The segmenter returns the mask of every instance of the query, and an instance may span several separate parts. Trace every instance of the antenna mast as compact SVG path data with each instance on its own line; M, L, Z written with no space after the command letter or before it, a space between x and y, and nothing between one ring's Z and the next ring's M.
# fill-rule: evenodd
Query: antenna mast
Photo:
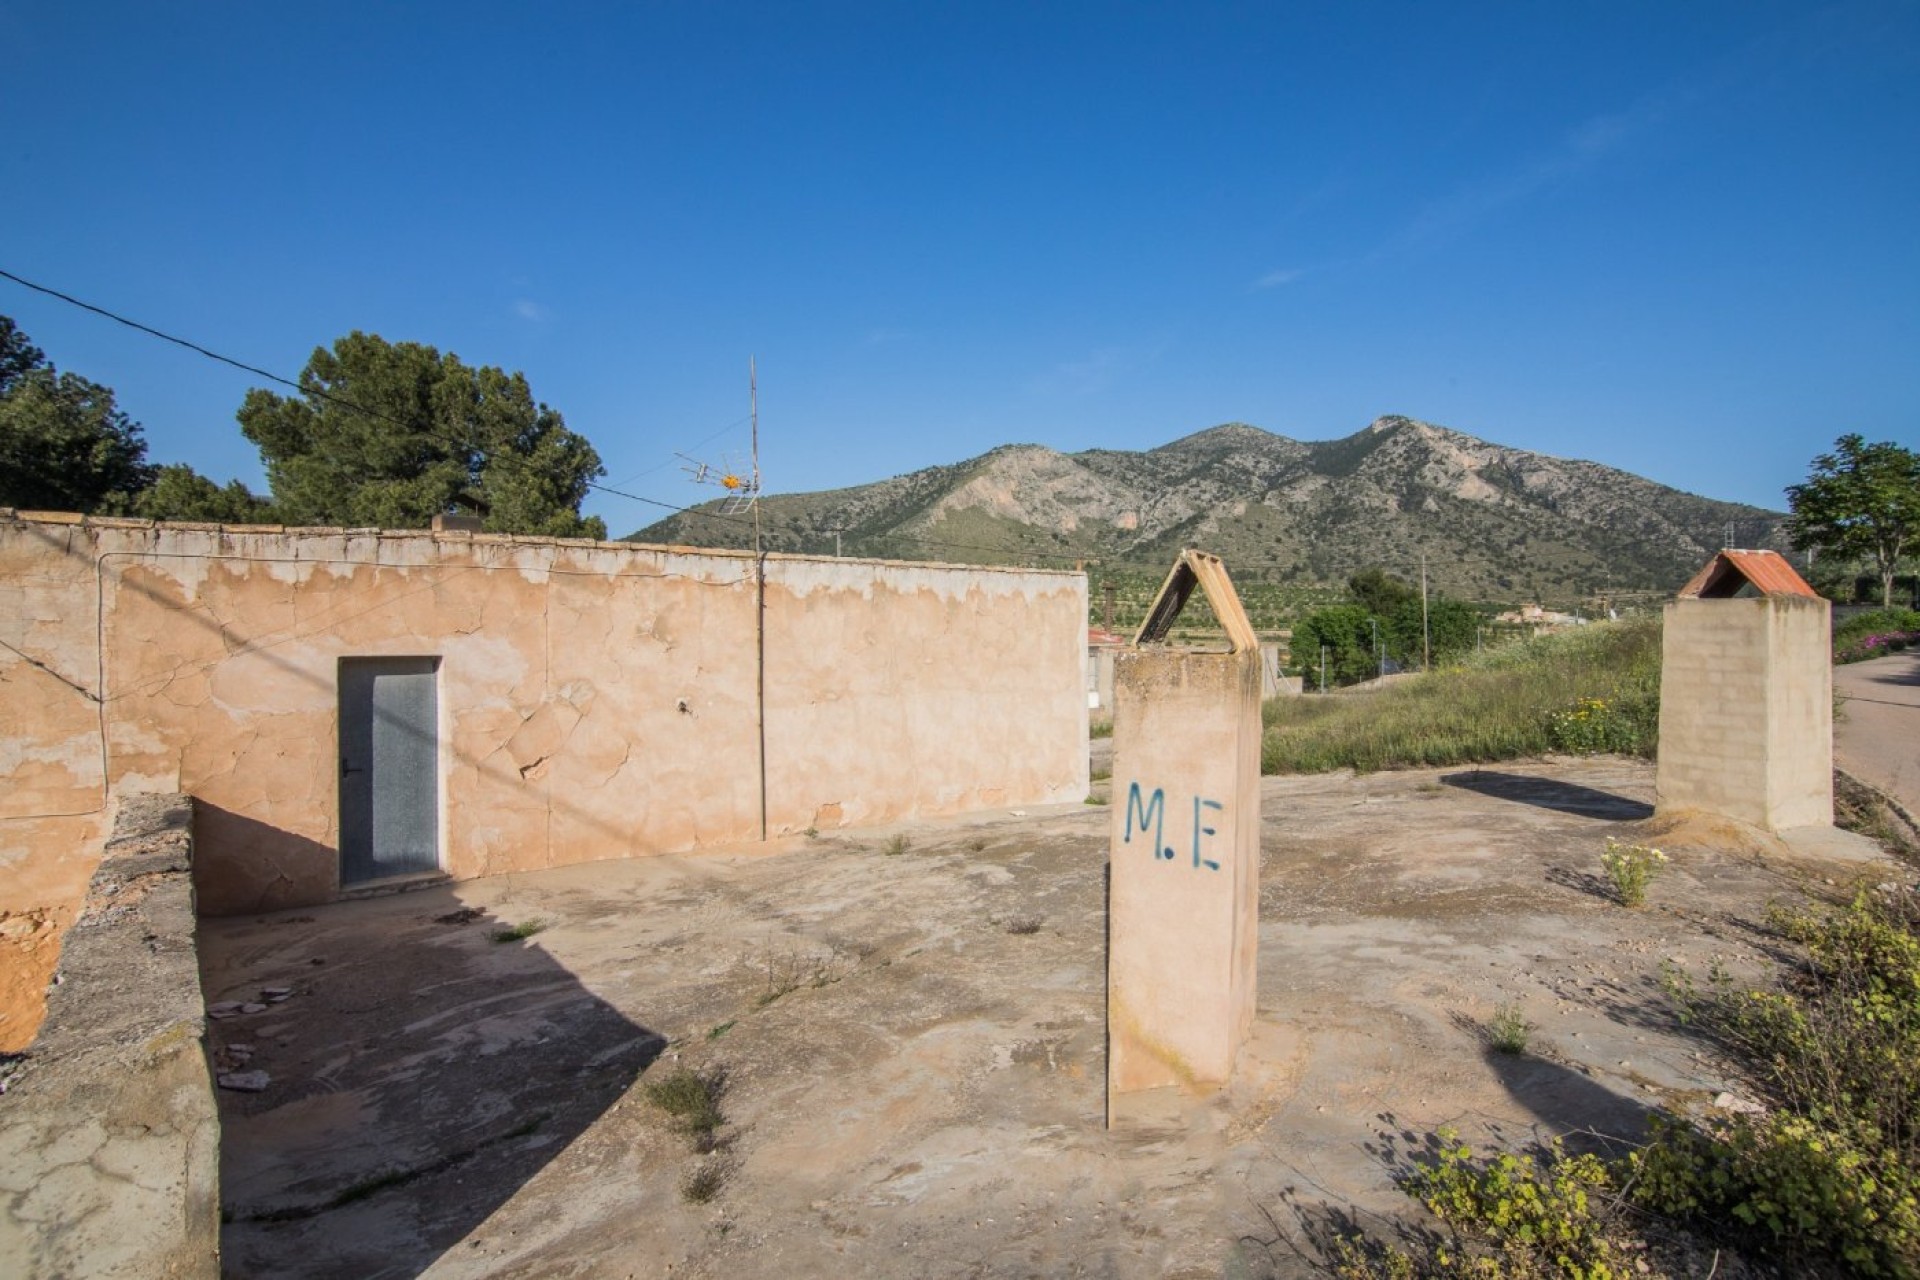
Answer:
M751 457L750 504L752 508L754 523L754 547L756 556L762 555L761 515L757 500L760 491L761 479L758 457L757 379L756 359L750 355L749 366L750 396L750 443Z

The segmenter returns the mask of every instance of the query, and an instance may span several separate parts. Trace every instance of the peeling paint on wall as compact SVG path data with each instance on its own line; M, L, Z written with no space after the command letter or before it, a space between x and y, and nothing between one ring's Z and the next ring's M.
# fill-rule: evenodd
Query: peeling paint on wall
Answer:
M178 788L202 802L196 880L203 911L251 911L328 901L339 892L338 666L345 657L438 658L444 870L459 878L758 838L763 821L757 563L749 554L464 534L157 525L147 522L0 515L0 752L14 784L0 801L0 866L22 869L0 892L0 911L65 910L86 879L56 848L50 814L95 821L110 791ZM1083 675L1086 584L1080 574L770 556L765 560L765 823L772 834L996 805L1079 801L1087 792Z

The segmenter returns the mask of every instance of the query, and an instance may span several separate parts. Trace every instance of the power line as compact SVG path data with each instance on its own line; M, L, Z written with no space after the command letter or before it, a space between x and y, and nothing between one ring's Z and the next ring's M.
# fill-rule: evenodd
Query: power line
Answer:
M315 386L310 386L218 352L192 341L164 331L66 293L24 278L0 268L0 277L156 338L185 348L202 356L295 390L305 396L330 403L368 418L420 433L468 450L486 460L492 460L493 452L471 441L402 419ZM588 480L586 486L597 491L662 508L675 513L695 513L694 509L646 497Z
M0 268L0 277L32 290L208 358L358 414L428 436L469 451L490 462L494 452L474 442L402 419L315 386L309 386L63 292ZM997 556L1018 555L1028 559L1103 563L1110 569L1134 567L1152 571L1158 562L1111 560L1085 553L1052 553L950 541L901 532L892 532L879 536L879 542L903 542L925 547L959 551L974 551ZM751 529L753 523L746 518L667 502L587 479L584 487L601 493L658 508L674 514L694 516ZM1297 568L1299 563L1242 562L1234 567L1244 571ZM1454 561L1472 560L1505 567L1506 563L1494 557L1468 553L1449 556ZM740 425L736 420L699 442L705 444ZM668 463L637 473L622 484L661 469ZM1372 560L1368 567L1383 564Z
M297 383L265 370L210 350L193 342L162 331L50 287L33 282L1 268L0 276L29 289L60 300L157 338L186 348L208 358L304 392L309 391ZM375 417L386 417L323 392L313 391L320 398L335 400Z
M410 422L319 387L307 385L237 359L64 292L0 269L0 277L42 294L219 362L368 418L415 431L465 449L491 461L492 452L474 442ZM677 514L695 516L750 528L752 522L741 517L679 505L587 480L585 486L595 491L655 507ZM887 535L896 540L949 549L1004 553L1004 549L930 539L908 534ZM1027 552L1032 559L1086 560L1083 556ZM735 421L705 439L704 444L740 425Z

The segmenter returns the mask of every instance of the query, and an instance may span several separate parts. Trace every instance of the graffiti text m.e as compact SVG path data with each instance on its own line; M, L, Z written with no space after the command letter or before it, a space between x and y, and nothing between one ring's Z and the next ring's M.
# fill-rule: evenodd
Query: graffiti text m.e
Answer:
M1150 831L1155 859L1171 861L1176 857L1176 848L1166 843L1165 826L1167 805L1164 788L1153 788L1149 794L1140 783L1136 781L1129 785L1123 829L1123 843L1130 844L1137 832L1144 838ZM1192 801L1191 867L1219 871L1222 863L1206 855L1211 851L1209 840L1218 834L1216 828L1205 824L1212 812L1224 810L1224 804L1195 795Z

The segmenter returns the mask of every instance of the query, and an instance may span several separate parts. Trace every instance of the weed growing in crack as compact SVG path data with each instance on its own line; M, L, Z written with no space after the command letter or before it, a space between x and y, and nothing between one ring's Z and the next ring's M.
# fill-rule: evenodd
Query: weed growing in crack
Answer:
M1039 932L1044 922L1043 916L1016 916L1006 922L1004 927L1007 934L1024 936L1035 934Z
M889 839L883 848L883 854L887 856L898 856L906 853L912 846L910 838L903 833L895 835Z
M675 1129L687 1136L694 1150L703 1153L714 1150L718 1144L717 1131L727 1122L719 1104L726 1090L727 1074L724 1067L716 1064L700 1071L682 1065L660 1079L646 1084L644 1090L647 1101L671 1117Z
M843 979L853 966L849 964L847 955L837 944L822 954L793 951L777 952L770 947L764 958L764 987L755 1001L755 1008L764 1008L788 994L804 987L818 989L834 984Z
M1498 1006L1486 1026L1489 1045L1498 1053L1517 1056L1527 1053L1530 1033L1533 1027L1517 1004L1509 1002Z
M1639 907L1645 903L1647 887L1668 861L1667 855L1654 847L1625 844L1609 839L1602 855L1603 869L1614 889L1617 900L1625 907Z
M710 1159L690 1169L682 1178L679 1191L684 1201L694 1204L705 1204L715 1199L731 1177L732 1169L727 1161L719 1159Z
M533 918L507 928L498 929L491 934L492 941L503 944L524 940L547 929L550 922L541 918Z

